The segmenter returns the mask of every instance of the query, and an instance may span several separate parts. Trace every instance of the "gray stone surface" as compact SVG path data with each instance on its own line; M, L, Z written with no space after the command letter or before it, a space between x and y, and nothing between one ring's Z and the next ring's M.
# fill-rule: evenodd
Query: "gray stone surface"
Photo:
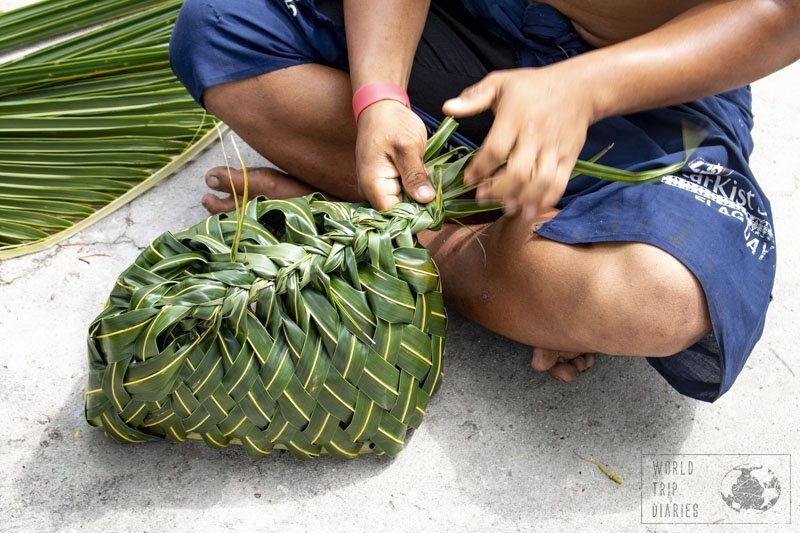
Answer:
M304 463L279 453L254 463L236 446L219 452L196 443L125 446L113 443L83 421L82 396L86 371L85 331L90 320L98 313L117 276L153 238L166 230L178 230L206 216L197 200L205 190L201 178L206 168L223 162L217 145L169 180L63 245L41 253L1 263L0 271L0 531L217 529L314 531L413 530L683 531L793 531L792 526L649 526L641 524L640 496L641 455L647 453L794 453L800 443L797 413L800 406L797 359L800 249L794 234L800 227L798 206L800 177L799 64L755 84L756 142L752 165L773 202L780 245L778 278L764 336L732 391L713 405L694 402L675 393L642 359L603 358L592 372L565 386L529 369L529 350L452 315L443 384L422 425L396 460L367 456L346 463L329 458ZM623 485L615 485L593 466L577 459L573 451L599 459L622 477ZM251 167L264 163L249 149L244 156ZM720 479L708 477L708 491L715 491Z

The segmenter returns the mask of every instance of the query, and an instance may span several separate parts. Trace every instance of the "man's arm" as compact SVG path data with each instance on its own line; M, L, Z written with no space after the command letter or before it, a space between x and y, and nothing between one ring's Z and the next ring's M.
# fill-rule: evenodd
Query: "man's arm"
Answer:
M577 58L572 66L591 78L597 93L597 119L681 103L712 95L742 86L785 67L800 58L800 0L713 0L699 5L652 32Z
M553 206L563 194L571 171L584 143L588 126L604 118L689 101L739 87L777 70L800 58L800 0L711 0L696 7L647 34L543 68L515 69L491 74L456 98L445 103L444 112L458 116L468 116L492 108L496 118L480 152L475 156L465 176L468 182L482 182L478 190L479 197L504 199L508 212L523 208L527 218L533 218L540 209ZM509 163L488 182L484 181L507 159Z
M413 60L422 32L429 8L430 0L383 0L379 2L372 0L344 0L345 24L347 39L351 79L354 91L359 87L374 81L392 81L406 88L408 82Z
M378 209L387 209L401 200L400 180L410 196L421 203L431 201L435 194L427 177L422 159L427 135L423 122L401 103L391 100L376 102L361 113L358 123L358 136L356 146L356 164L359 187L371 204ZM415 54L428 12L430 0L344 0L345 24L349 56L351 84L354 92L365 84L377 81L390 81L406 89Z

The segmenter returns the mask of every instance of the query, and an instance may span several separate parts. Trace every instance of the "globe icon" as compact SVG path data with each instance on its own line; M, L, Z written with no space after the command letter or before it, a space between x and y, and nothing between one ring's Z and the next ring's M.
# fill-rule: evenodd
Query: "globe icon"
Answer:
M764 512L773 507L780 497L781 491L780 481L772 470L759 465L742 464L733 468L723 477L720 487L720 493L723 500L730 508L737 512L748 511Z

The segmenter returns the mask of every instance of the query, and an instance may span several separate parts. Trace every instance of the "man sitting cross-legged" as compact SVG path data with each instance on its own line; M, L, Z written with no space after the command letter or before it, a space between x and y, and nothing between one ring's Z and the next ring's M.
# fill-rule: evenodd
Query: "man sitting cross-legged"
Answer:
M730 388L761 334L774 278L775 247L769 203L749 169L752 120L748 83L800 58L800 0L628 0L528 2L524 0L343 0L236 1L187 0L182 8L170 46L173 69L195 98L283 171L265 168L250 171L250 192L274 198L294 197L319 189L332 198L369 202L379 210L400 202L401 188L420 203L435 197L422 161L425 139L446 113L462 119L461 139L481 148L466 171L466 179L479 184L478 198L502 200L506 212L495 220L470 227L452 225L419 236L439 266L448 303L473 321L533 348L532 366L567 382L594 364L594 353L643 356L681 393L711 402ZM569 180L576 158L588 158L614 143L602 163L638 171L683 160L682 127L688 121L708 133L683 172L641 186L611 183L584 176ZM205 181L217 192L241 194L242 173L234 172L232 191L225 168L209 170ZM233 210L233 199L209 194L202 201L211 213Z

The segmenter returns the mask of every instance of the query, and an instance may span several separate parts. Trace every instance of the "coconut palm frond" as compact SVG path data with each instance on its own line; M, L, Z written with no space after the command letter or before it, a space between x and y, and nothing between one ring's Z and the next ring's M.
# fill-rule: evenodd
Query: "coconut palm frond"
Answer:
M10 56L22 47L33 45L52 38L54 42L0 64L0 259L42 250L72 235L143 193L183 165L215 139L214 127L217 121L194 102L170 71L167 45L181 0L46 0L0 15L0 56Z

